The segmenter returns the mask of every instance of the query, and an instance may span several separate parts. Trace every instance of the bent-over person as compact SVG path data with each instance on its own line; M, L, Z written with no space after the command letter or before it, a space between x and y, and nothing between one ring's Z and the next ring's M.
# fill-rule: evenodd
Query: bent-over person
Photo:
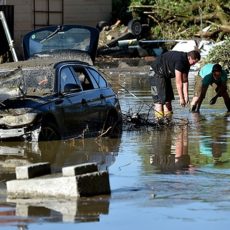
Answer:
M211 86L215 89L216 95L210 100L210 104L212 105L216 103L218 97L223 97L225 105L227 109L227 112L230 112L230 98L227 89L227 71L223 70L221 65L208 63L203 66L196 77L195 82L194 96L191 103L191 111L194 112L199 112L200 110L201 105L206 95L207 90L209 86Z
M173 51L169 51L157 57L155 61L151 64L150 71L150 77L151 91L153 98L155 119L160 120L166 117L167 118L172 116L172 100L175 100L171 80L171 78L175 78L177 91L179 96L179 102L182 107L186 106L189 102L188 91L188 74L191 66L197 63L200 59L200 54L198 50L194 50L189 52Z

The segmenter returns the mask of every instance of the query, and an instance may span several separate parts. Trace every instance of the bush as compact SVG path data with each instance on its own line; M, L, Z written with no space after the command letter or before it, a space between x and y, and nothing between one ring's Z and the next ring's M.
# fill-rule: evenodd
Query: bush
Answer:
M214 63L218 63L220 64L229 70L230 70L230 36L229 36L224 40L223 44L215 46L209 53L205 60L206 64L208 62Z

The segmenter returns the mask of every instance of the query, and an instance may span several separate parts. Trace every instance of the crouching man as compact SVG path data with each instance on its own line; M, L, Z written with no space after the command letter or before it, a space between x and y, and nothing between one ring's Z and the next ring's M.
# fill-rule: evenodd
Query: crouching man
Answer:
M223 97L224 101L225 104L227 108L227 112L230 112L230 99L229 95L227 91L227 75L226 71L223 70L221 65L208 63L208 64L204 65L200 70L198 76L196 76L195 83L194 96L191 103L191 111L194 112L199 112L200 108L209 86L210 84L215 90L216 94L210 101L211 105L215 104L218 97Z

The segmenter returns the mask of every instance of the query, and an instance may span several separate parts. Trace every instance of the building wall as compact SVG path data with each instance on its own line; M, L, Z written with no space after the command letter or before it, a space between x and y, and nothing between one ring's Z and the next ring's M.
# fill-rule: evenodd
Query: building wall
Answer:
M64 20L69 23L72 24L81 24L85 25L96 26L97 22L103 20L109 20L111 16L112 8L112 0L65 0L64 9Z
M96 26L97 22L104 20L109 21L111 16L112 8L112 0L63 0L63 6L62 4L62 0L35 0L35 7L34 4L34 0L5 0L3 4L10 5L14 5L14 40L15 48L20 60L22 57L22 39L25 34L30 31L36 28L47 25L62 24L79 24L92 26ZM47 13L48 9L49 8L50 13ZM35 9L36 13L33 13ZM49 3L49 7L48 6L48 1Z

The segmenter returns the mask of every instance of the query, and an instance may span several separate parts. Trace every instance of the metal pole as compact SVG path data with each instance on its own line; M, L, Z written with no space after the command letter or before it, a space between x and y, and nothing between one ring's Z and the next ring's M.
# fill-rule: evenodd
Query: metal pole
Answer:
M13 40L11 38L11 37L6 21L4 14L4 12L2 11L0 11L0 19L2 22L3 28L5 32L6 36L9 46L11 52L13 57L13 59L16 63L18 60L14 47L13 42Z

